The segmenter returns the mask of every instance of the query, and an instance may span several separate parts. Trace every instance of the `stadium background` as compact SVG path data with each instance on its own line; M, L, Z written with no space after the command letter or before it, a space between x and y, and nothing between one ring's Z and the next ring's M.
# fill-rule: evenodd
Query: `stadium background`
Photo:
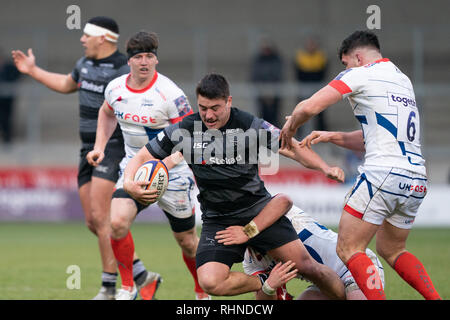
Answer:
M330 80L343 69L336 54L342 39L356 29L366 29L366 22L370 15L366 10L369 5L376 4L381 8L381 30L375 30L380 39L383 55L391 59L413 82L421 112L422 143L429 174L430 188L414 227L440 228L431 230L429 234L442 234L439 243L449 234L444 228L450 228L449 200L450 186L450 111L448 107L450 100L450 50L448 13L450 9L450 2L444 0L414 1L366 1L352 0L340 1L324 0L312 1L284 0L275 4L271 1L135 1L42 1L4 0L1 4L0 19L1 50L8 56L11 50L32 48L39 66L54 72L69 73L83 52L79 40L82 30L69 30L66 25L68 5L77 4L81 10L81 29L90 17L100 15L114 16L120 27L119 49L123 52L126 39L140 29L158 32L160 40L158 71L172 78L188 95L192 106L197 110L194 89L201 76L212 71L224 74L230 82L234 105L251 112L257 112L255 101L256 88L249 82L250 62L264 36L273 39L284 60L284 81L279 90L282 94L282 114L289 114L297 102L298 93L308 94L308 88L299 87L294 78L293 61L295 53L308 36L317 36L330 64L327 76ZM0 227L8 248L20 246L15 237L7 238L8 232L19 234L23 227L50 228L55 222L80 224L83 218L76 189L76 171L79 149L78 126L78 94L64 95L53 92L24 75L15 89L17 98L15 106L13 144L0 146ZM325 224L337 226L343 198L350 185L338 186L309 171L300 169L291 161L280 158L280 170L277 175L265 177L270 191L288 193L297 204ZM347 103L343 101L326 112L330 130L353 130L359 127ZM315 149L330 163L342 166L350 180L353 173L346 152L333 146L321 145ZM167 220L154 205L147 213L140 215L138 221L165 224ZM83 230L95 258L95 239ZM449 247L444 245L444 260L450 262ZM3 259L0 268L8 269L9 261ZM21 299L19 293L0 297ZM38 299L34 291L29 298ZM40 224L24 224L24 222L40 222ZM27 242L21 238L20 242L26 247ZM309 123L305 131L313 129Z

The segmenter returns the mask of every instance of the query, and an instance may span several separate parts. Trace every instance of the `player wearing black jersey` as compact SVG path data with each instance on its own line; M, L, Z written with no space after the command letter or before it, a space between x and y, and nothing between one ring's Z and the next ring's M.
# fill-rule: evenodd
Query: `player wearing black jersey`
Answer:
M78 190L87 226L98 238L103 270L102 277L102 287L99 293L94 299L114 299L117 267L110 243L110 207L113 190L119 175L119 164L125 154L122 133L118 125L105 149L105 158L101 166L93 167L86 161L86 154L93 148L96 136L98 112L104 100L104 91L107 85L112 79L129 72L126 56L118 51L117 42L119 35L119 29L117 24L113 19L106 17L93 17L87 22L80 40L85 52L84 56L78 60L74 69L70 74L60 74L47 71L36 65L32 49L28 49L28 56L18 49L11 52L16 66L19 71L30 76L55 91L67 94L79 90L79 109L80 119L79 132L82 144L78 172ZM146 270L142 263L136 257L135 264L136 279L145 281L147 274Z
M163 159L180 150L194 174L200 192L198 198L201 205L203 225L196 258L199 281L204 290L212 295L234 295L262 289L266 292L272 292L273 287L289 280L293 274L289 271L290 259L302 275L312 281L331 298L341 299L345 297L343 284L333 270L316 262L309 254L299 239L291 223L284 217L274 221L261 221L255 217L262 211L273 210L286 212L290 205L273 207L269 203L272 197L266 189L258 173L258 153L266 148L277 153L279 129L265 121L231 106L232 102L227 81L222 75L210 74L202 79L196 89L199 112L185 118L180 122L166 128L152 140L129 162L124 174L124 189L137 200L151 202L153 191L143 191L137 183L133 181L134 174L142 163L154 158ZM247 244L286 263L264 282L256 276L251 276L238 272L230 272L232 265L242 261ZM321 171L331 178L342 180L342 170L335 167L331 168L316 154L300 146L290 151L280 149L280 153L297 161L307 167ZM224 246L215 239L216 232L233 225L243 225L251 239L243 245Z

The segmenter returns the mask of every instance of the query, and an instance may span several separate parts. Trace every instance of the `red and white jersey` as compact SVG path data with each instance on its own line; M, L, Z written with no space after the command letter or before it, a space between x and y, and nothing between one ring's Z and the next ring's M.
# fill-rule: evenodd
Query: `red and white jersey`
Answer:
M192 109L185 94L175 83L165 76L155 71L155 74L147 87L139 90L133 89L127 85L127 81L131 74L127 74L119 77L111 81L106 88L105 93L105 99L108 105L114 112L122 131L125 144L126 158L130 159L149 141L155 137L161 131L166 127L174 123L181 121L184 117L193 113ZM188 165L183 160L177 167Z
M359 67L347 69L339 74L329 85L338 90L344 98L348 98L355 116L361 125L364 137L366 153L365 158L365 165L402 168L419 174L426 175L425 160L421 154L420 131L420 118L413 87L409 78L404 74L387 58L383 58L372 63Z

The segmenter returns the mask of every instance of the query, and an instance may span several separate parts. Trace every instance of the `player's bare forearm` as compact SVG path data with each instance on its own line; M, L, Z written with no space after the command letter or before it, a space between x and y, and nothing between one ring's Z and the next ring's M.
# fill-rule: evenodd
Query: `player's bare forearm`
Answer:
M342 132L342 143L341 147L357 151L365 151L364 137L363 136L362 130L355 130L357 131L349 132Z
M338 91L332 87L327 85L315 93L309 98L299 103L295 108L292 114L291 120L293 125L296 129L303 124L312 117L318 114L333 104L336 103L342 99L342 95Z
M319 171L329 178L335 180L339 182L344 182L345 175L343 170L338 167L331 167L316 153L310 148L305 145L301 145L296 139L292 139L292 149L280 149L279 152L283 155L292 159L298 162L307 168Z
M355 130L357 131L347 132L323 131L314 131L312 132L300 142L300 146L306 146L310 148L312 144L313 145L319 143L326 143L328 142L347 149L358 151L365 151L365 147L363 135L362 130Z
M41 68L36 65L36 59L31 48L30 48L26 54L20 50L12 50L11 54L16 67L21 73L26 74L45 85L49 88L55 91L62 93L69 93L73 92L77 90L77 83L73 79L70 74L62 74L50 72L45 70Z
M217 232L215 239L217 239L219 243L223 243L225 245L232 245L245 243L251 238L271 225L290 210L292 206L292 200L287 196L283 194L276 194L261 211L246 227L238 226L231 226L223 230ZM249 232L245 230L251 224L255 225L257 231L253 230L254 234L249 236Z
M30 71L29 75L36 80L40 82L46 86L50 89L58 92L66 94L71 93L77 91L77 84L73 79L70 74L62 74L50 72L43 69L37 66L36 66Z
M280 193L280 194L275 195L272 199L260 212L253 220L257 226L260 232L261 231L272 225L272 224L287 213L291 208L293 204L292 200L286 195Z
M96 139L95 141L94 150L104 151L108 141L111 137L115 130L117 125L117 120L115 116L113 111L109 108L107 103L105 100L99 111L97 125Z
M138 169L143 163L151 160L155 160L155 159L148 150L145 146L144 147L140 149L134 157L128 161L127 165L124 171L124 181L132 181L134 180L134 176Z
M309 98L298 103L289 117L287 117L287 120L281 131L280 137L282 148L289 149L292 147L291 143L291 139L295 134L298 128L314 116L318 114L333 104L341 100L342 96L337 90L328 85L318 91Z
M170 170L184 160L184 158L181 152L178 151L174 153L167 157L162 160L166 166L168 170Z

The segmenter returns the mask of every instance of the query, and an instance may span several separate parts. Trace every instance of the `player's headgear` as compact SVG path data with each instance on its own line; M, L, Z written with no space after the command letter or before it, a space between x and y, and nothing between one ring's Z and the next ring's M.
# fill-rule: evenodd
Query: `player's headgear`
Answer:
M343 41L339 50L339 59L342 60L342 55L350 53L354 49L360 47L367 47L367 46L375 48L379 51L380 49L380 45L377 36L373 32L367 31L356 31L345 39Z
M227 99L230 95L229 86L227 80L222 75L211 73L204 76L197 86L196 91L197 96L200 95L206 98L211 99Z
M83 31L86 34L90 36L105 36L106 40L115 43L118 41L119 35L119 28L116 22L111 18L102 16L98 16L90 19L86 24Z
M140 31L134 35L127 41L126 50L129 59L135 55L141 53L146 53L150 52L157 56L157 51L159 43L157 34L153 32Z

